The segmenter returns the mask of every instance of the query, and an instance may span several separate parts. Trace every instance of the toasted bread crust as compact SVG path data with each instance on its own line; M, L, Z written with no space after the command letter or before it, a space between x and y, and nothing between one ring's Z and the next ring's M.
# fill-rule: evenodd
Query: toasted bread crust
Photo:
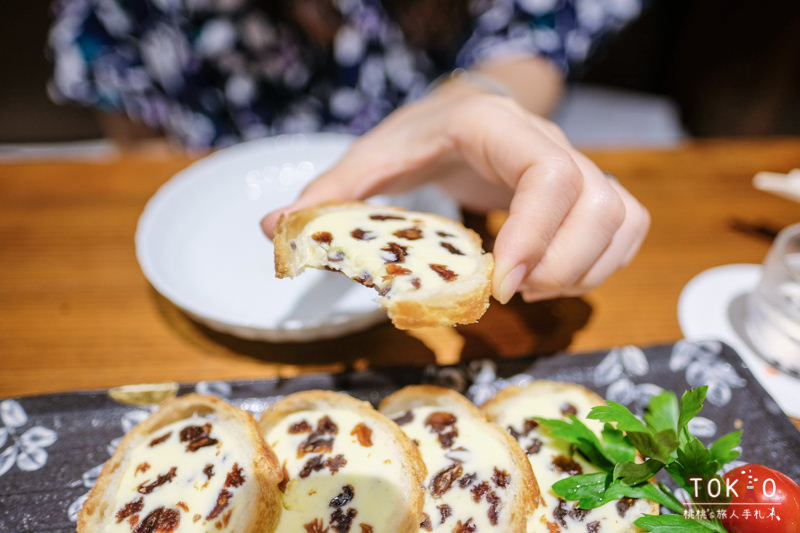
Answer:
M123 466L129 452L160 428L197 414L215 414L221 423L234 424L252 452L252 473L257 493L250 500L248 525L243 533L272 533L277 525L281 509L281 503L278 485L282 478L276 457L260 436L255 419L248 413L232 406L216 397L194 394L189 394L164 402L158 410L128 433L122 440L111 458L106 462L96 483L78 516L77 533L103 533L108 519L113 520L116 509L111 508L115 488L124 470Z
M443 289L418 294L379 298L379 304L388 314L395 326L400 329L409 329L475 323L488 309L494 263L492 254L484 253L481 257L479 268L470 278L457 281ZM298 236L309 222L322 215L334 211L358 208L369 205L361 202L352 202L341 204L331 204L302 209L280 217L276 227L274 240L275 258L275 270L277 278L294 277L302 272L307 265L294 264L290 242ZM482 244L480 236L470 228L463 228L464 233L480 248ZM378 210L410 214L414 213L398 207L374 206ZM432 213L423 213L427 217L448 224L458 223L450 219Z
M546 380L536 380L524 386L512 386L498 392L496 396L481 406L480 410L491 420L496 419L498 415L504 408L502 404L520 394L537 395L547 395L552 391L567 392L576 396L581 395L587 398L595 406L601 406L606 405L605 400L595 392L579 384ZM658 515L660 511L659 503L650 501L650 513ZM639 528L633 527L629 533L635 533L641 531Z
M469 416L477 423L481 424L489 435L510 453L515 469L520 475L520 485L512 503L510 531L517 532L525 532L530 513L542 504L538 484L530 464L524 452L517 442L508 433L489 421L483 413L464 396L450 389L428 385L412 385L403 388L385 398L380 404L379 410L388 415L399 414L416 407L435 406L458 411Z
M389 434L398 446L399 458L407 475L408 504L407 509L399 523L396 531L404 533L417 533L421 522L424 502L424 494L422 484L427 474L427 470L418 449L394 422L374 409L371 404L341 393L323 390L309 390L289 395L270 406L262 415L259 421L261 434L265 435L268 431L286 417L294 413L311 410L319 410L323 411L327 408L347 409L369 420L383 431Z

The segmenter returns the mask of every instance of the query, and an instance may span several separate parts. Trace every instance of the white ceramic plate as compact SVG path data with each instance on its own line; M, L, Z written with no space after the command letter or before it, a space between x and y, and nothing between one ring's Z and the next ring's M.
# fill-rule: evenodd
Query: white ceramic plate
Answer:
M685 337L690 340L719 339L733 347L740 355L756 378L788 415L800 418L800 405L797 401L797 391L800 386L800 380L778 370L770 365L758 355L748 339L745 329L746 297L757 285L761 274L761 266L753 264L734 264L716 267L705 271L693 278L684 288L680 296L678 306L678 316L681 329Z
M137 258L145 275L156 290L195 319L216 330L246 338L280 342L307 341L338 336L368 327L385 319L385 315L376 304L376 293L335 273L310 270L293 280L275 278L273 244L263 235L259 223L264 214L292 202L307 183L337 160L354 138L337 133L272 137L244 143L215 153L191 165L162 186L147 204L139 220L135 238ZM398 205L414 210L431 212L456 219L460 216L457 204L436 187L428 186L409 194L371 199L374 203Z

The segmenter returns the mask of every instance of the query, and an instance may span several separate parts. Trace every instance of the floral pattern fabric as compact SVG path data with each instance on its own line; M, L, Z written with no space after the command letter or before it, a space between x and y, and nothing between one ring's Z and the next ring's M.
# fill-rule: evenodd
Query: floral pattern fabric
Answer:
M549 59L565 74L582 63L600 38L639 14L641 0L481 0L472 3L469 30L450 54L434 54L408 44L398 26L388 17L379 0L336 0L344 20L328 53L313 49L292 30L269 19L256 0L57 0L49 44L55 66L49 94L57 101L77 103L123 113L134 120L166 131L174 140L190 148L222 146L271 134L316 131L336 131L362 134L399 106L422 96L433 79L450 70L501 57L538 54Z

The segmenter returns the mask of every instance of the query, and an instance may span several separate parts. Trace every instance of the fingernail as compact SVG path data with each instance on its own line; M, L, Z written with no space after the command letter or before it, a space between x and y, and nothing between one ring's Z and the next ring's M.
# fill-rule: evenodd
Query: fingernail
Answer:
M510 271L501 282L499 287L495 293L495 297L500 303L505 304L512 298L520 285L527 271L527 267L523 264L519 264Z

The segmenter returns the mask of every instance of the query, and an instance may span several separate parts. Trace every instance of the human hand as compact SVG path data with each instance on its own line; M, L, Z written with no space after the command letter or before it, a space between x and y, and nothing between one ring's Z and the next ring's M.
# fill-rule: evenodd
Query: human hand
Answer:
M573 148L557 126L529 112L511 99L461 88L438 91L424 99L399 109L368 133L356 140L341 160L307 186L295 203L269 214L261 221L265 233L271 237L280 214L322 203L361 200L379 193L397 193L433 180L469 209L482 210L508 208L509 216L497 235L494 247L495 267L492 295L504 304L519 290L526 301L585 293L602 283L612 272L631 261L649 229L649 213L616 179L607 177L585 156Z

